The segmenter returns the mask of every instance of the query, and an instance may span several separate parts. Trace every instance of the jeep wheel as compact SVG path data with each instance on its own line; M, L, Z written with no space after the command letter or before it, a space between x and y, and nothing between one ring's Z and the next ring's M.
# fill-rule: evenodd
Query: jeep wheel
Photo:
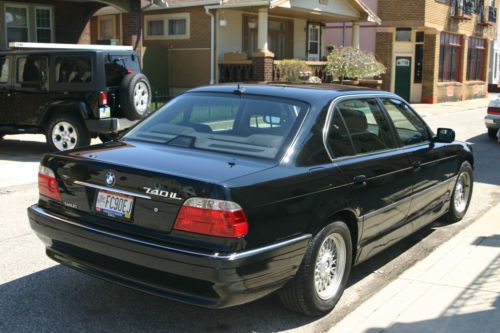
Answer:
M124 116L131 120L137 120L143 118L147 113L151 100L151 89L149 81L146 76L140 73L130 73L125 76L122 81L119 92L120 105Z
M91 140L89 133L80 120L75 115L66 115L58 115L50 119L46 128L46 140L50 150L55 151L63 151L89 145Z

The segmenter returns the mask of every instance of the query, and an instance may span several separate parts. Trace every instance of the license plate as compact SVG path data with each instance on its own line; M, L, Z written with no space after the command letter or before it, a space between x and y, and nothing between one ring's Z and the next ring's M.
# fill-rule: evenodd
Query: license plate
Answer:
M118 217L127 219L131 218L133 206L134 198L132 197L116 193L105 191L99 191L97 197L95 208L97 212L107 215L111 217Z

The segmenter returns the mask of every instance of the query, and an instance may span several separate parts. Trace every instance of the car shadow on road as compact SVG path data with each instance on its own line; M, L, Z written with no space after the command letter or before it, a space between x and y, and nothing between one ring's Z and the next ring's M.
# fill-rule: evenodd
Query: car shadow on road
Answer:
M27 141L11 139L6 139L4 140L0 140L0 160L14 161L23 162L39 162L43 155L49 151L45 142L31 141Z
M60 265L52 267L0 285L0 332L66 332L70 331L87 332L250 332L271 332L295 328L314 322L316 319L294 314L282 308L277 297L272 296L246 305L220 310L210 310L171 301L90 277Z
M489 138L487 134L480 134L482 135L475 136L468 139L467 142L472 143L475 160L474 180L477 182L495 185L500 185L500 179L498 167L500 164L500 144L495 140Z

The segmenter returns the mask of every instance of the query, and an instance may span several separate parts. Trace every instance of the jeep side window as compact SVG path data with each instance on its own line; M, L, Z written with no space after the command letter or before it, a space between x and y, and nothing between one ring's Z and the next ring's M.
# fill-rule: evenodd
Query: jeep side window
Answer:
M10 59L6 57L0 57L0 83L5 84L6 82L7 84L9 79Z
M66 56L62 57L56 57L55 65L56 71L56 82L61 83L85 83L92 82L92 64L90 56Z
M17 83L21 84L21 87L30 88L43 89L47 88L48 84L48 58L44 56L26 56L17 58Z

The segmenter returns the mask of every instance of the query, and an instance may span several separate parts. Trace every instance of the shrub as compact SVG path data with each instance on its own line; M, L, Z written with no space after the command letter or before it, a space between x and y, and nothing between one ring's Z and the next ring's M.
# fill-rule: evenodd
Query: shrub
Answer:
M290 59L288 60L282 60L278 63L277 68L279 72L279 82L297 82L308 78L311 74L311 68L307 65L305 61L296 59Z
M385 73L386 69L384 65L377 61L375 57L372 53L363 51L352 47L346 47L335 49L327 56L327 73L333 76L340 77L342 83L344 77L356 78L376 76Z

